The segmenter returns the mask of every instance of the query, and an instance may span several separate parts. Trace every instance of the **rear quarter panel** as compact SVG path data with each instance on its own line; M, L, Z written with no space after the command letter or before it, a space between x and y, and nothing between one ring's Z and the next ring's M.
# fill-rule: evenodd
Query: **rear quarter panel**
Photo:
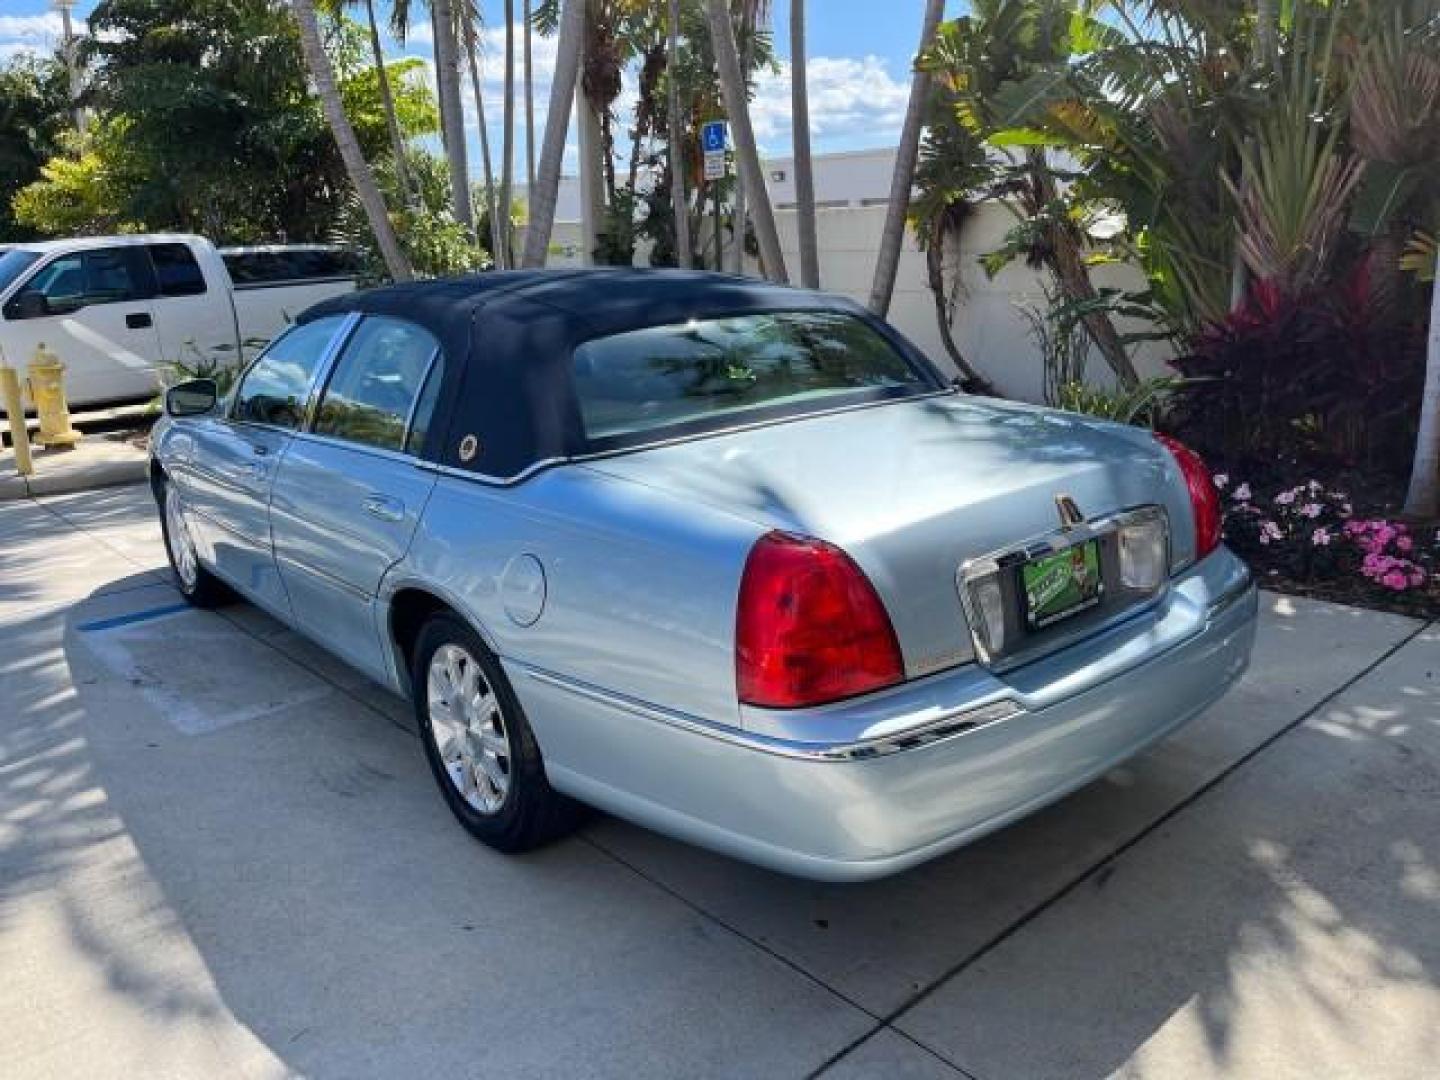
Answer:
M501 488L442 474L406 558L387 577L382 590L382 630L388 631L388 601L401 589L411 585L439 593L466 616L512 671L521 664L723 724L740 726L733 661L735 604L746 555L763 529L750 521L576 465L544 471L517 485ZM532 556L544 568L545 596L541 616L527 627L507 609L507 588L523 556ZM561 749L542 715L531 718L548 756ZM524 678L515 687L525 700Z

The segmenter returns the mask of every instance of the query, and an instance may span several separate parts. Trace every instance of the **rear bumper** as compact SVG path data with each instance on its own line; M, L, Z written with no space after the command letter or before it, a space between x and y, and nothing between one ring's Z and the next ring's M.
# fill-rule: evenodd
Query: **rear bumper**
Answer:
M1245 566L1223 548L1177 579L1159 605L1101 634L998 677L973 664L827 709L746 716L746 731L720 728L510 663L509 667L545 754L551 781L558 789L653 828L783 872L824 880L857 881L893 874L978 838L1083 786L1180 726L1223 695L1249 664L1257 607L1256 590Z

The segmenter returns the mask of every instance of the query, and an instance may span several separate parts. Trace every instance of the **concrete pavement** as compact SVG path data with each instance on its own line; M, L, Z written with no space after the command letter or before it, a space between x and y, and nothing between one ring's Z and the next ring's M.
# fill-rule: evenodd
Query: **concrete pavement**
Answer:
M909 874L867 886L832 887L778 877L602 817L573 839L520 859L475 845L450 819L428 777L407 707L251 607L177 611L147 491L134 487L0 505L0 1035L7 1076L405 1075L926 1077L1427 1076L1440 1058L1440 636L1408 619L1271 595L1253 669L1237 691L1184 731L1124 769L1021 824Z

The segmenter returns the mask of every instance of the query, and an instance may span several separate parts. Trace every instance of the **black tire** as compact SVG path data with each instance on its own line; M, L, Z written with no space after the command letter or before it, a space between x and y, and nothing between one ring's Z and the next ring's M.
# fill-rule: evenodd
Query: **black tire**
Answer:
M178 490L173 494L169 478L162 478L155 489L167 557L174 586L191 605L201 608L211 608L231 602L235 595L224 582L200 564L194 553L193 543L187 535L183 538L173 535L169 500L173 497L178 499ZM193 576L182 572L181 559L177 555L177 544L189 544L193 566ZM180 527L185 528L182 519Z
M472 835L493 848L511 853L529 850L571 831L583 817L581 805L553 790L548 783L540 750L518 700L502 668L472 628L454 614L444 613L434 616L421 627L412 659L412 702L426 757L441 794L457 819ZM499 722L495 729L508 741L508 757L500 757L509 784L498 805L489 811L480 808L459 788L467 766L452 753L448 764L441 750L431 712L431 663L442 648L457 648L474 660L478 675L498 706ZM482 802L486 795L495 796L493 786L488 792L474 791L471 797Z

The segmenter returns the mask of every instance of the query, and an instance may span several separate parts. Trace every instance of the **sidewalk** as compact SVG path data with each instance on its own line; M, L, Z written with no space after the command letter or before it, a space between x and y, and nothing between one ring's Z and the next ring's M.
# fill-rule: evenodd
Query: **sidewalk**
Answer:
M0 449L0 502L36 496L56 495L133 483L146 477L147 454L117 434L88 434L75 448L67 450L48 450L32 444L35 473L24 478L16 472L13 450L8 447Z

